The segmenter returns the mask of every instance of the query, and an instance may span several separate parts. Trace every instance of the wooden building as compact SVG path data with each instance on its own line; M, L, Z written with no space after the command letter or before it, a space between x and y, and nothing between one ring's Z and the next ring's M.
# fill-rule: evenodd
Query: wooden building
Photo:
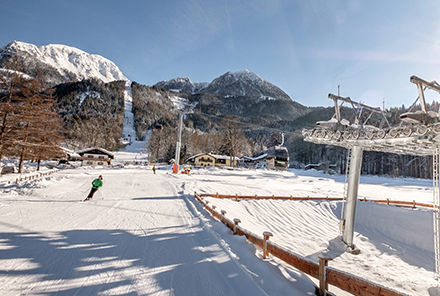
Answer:
M186 163L189 164L193 165L195 167L236 167L238 162L238 158L236 157L231 158L230 156L218 155L216 155L208 153L202 153L191 157L186 160Z
M92 147L94 148L89 148L78 151L77 152L78 155L80 155L80 160L82 161L82 165L85 166L95 166L99 165L102 166L106 166L111 164L111 160L114 159L114 155L108 151L102 148L96 147Z

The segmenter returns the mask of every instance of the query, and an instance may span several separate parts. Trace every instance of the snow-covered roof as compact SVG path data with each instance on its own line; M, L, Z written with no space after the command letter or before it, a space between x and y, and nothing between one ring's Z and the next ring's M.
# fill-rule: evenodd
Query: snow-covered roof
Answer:
M267 155L269 154L265 153L263 154L262 154L256 157L252 157L244 156L243 158L251 161L255 161L263 159L266 157L267 157Z
M77 150L77 154L81 155L81 156L85 153L90 153L97 150L103 153L103 154L107 154L109 157L113 159L115 155L103 148L97 147L91 147L93 148L88 148L78 151Z
M222 155L217 155L209 153L200 153L198 154L190 157L185 161L188 161L196 158L200 156L205 155L212 157L216 159L228 159L232 158L230 156ZM240 158L236 157L233 157L234 160L238 160Z
M204 155L208 155L212 157L215 157L209 153L200 153L198 154L197 154L188 158L186 161L188 161L192 159L196 159L194 158Z
M226 155L215 155L209 154L212 156L217 159L230 159L231 157ZM240 158L236 157L232 157L234 160L238 160Z

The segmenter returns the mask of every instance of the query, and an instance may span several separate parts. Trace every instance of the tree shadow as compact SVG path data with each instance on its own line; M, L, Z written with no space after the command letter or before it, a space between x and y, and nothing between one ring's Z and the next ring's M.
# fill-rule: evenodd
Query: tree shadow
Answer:
M161 292L177 295L241 295L248 289L257 295L263 294L255 284L250 285L251 278L245 273L237 274L236 263L222 258L221 251L217 246L218 242L200 226L192 227L190 231L187 225L171 227L156 228L146 234L134 234L129 231L116 229L86 230L73 230L54 233L30 232L0 232L0 257L3 265L0 269L1 286L3 291L19 294L70 295L96 295L102 293L107 294L124 295L155 294ZM202 283L207 277L216 280L207 285ZM242 282L244 286L242 291L235 291Z

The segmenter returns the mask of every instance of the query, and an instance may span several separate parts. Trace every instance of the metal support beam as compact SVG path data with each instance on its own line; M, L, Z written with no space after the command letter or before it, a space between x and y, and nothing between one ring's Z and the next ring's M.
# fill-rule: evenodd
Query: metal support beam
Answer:
M345 212L344 216L345 220L343 223L342 239L350 248L354 248L353 240L354 234L354 228L358 191L361 172L363 149L358 146L353 146L351 153L351 157L349 166L349 171L347 192L345 208Z
M422 84L418 83L416 84L417 86L420 102L420 105L423 112L426 113L428 112L426 105L425 96L424 97L424 92Z
M439 158L440 150L439 145L436 145L433 156L433 216L433 222L434 238L435 260L435 274L434 276L437 281L440 275L440 252L439 215L440 198L439 169Z

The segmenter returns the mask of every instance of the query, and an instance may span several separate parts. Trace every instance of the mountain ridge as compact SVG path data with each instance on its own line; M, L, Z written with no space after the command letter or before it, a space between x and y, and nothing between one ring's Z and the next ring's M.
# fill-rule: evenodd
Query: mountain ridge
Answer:
M174 91L179 92L190 94L198 93L201 90L205 88L210 84L206 82L194 82L188 77L178 77L172 79L168 81L167 80L163 80L159 82L154 85L156 87Z
M79 81L83 79L98 79L104 82L109 82L117 80L128 80L116 65L115 63L97 54L91 54L77 48L65 45L53 44L38 46L32 44L19 41L12 41L0 49L0 66L4 66L6 61L14 55L18 55L28 64L28 74L38 68L49 74L47 79L49 83L55 85L61 83Z
M257 98L266 98L278 100L291 100L290 96L288 95L278 87L262 78L257 74L246 69L233 72L229 71L222 75L216 78L211 82L193 82L187 77L183 78L181 77L172 79L169 81L164 80L157 83L153 86L165 89L177 91L189 94L203 93L218 94L224 97L245 96Z

